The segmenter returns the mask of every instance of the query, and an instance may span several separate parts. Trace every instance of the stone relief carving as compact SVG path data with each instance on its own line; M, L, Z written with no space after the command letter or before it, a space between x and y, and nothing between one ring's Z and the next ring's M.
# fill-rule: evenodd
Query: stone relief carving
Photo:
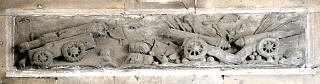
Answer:
M299 13L265 13L261 14L224 14L202 15L146 15L142 17L107 16L95 17L82 17L82 16L62 18L62 16L44 16L40 17L32 16L16 16L15 47L15 56L17 58L17 67L22 69L31 68L60 68L70 66L88 66L98 68L104 68L106 67L113 68L162 67L180 67L189 66L193 67L204 66L209 66L246 65L256 66L261 65L288 66L300 66L304 64L305 60L305 29L306 25L305 21L306 15Z

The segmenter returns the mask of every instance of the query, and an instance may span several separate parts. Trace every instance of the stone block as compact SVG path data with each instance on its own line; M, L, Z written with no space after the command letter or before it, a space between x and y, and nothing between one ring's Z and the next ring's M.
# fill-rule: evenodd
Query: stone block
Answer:
M120 76L115 78L115 84L222 84L222 80L221 76L216 75L216 76L209 75L211 76L205 75L200 76L192 75L186 75L184 76Z
M5 28L5 16L0 16L0 71L5 70L6 60L5 54L6 48L5 50L6 46L6 40L4 39L6 39L5 35L6 37L5 33L6 35Z
M2 84L3 80L4 80L5 76L6 73L4 71L0 71L0 84Z
M188 8L186 9L190 8L194 8L195 5L194 4L195 0L125 0L125 8L128 9L137 9L135 8L141 9L139 8L146 9L175 9Z
M7 78L3 80L3 84L55 84L55 78Z
M316 75L247 75L229 76L225 76L224 79L224 84L319 84L320 75L318 74Z
M316 0L198 0L194 3L196 3L196 8L284 8L301 7L312 7L316 9L319 9L319 5L320 1Z
M314 13L314 33L313 37L314 43L314 60L315 64L319 66L320 64L320 53L319 50L320 52L320 47L316 47L319 46L320 46L320 13Z
M39 4L41 4L42 8L45 9L82 9L80 8L87 9L94 9L98 8L105 9L122 9L124 6L123 0L2 0L0 3L0 14L3 14L5 10L5 9L12 8L30 9L36 9Z
M43 3L44 7L47 8L74 8L79 9L83 8L88 9L93 8L93 9L95 8L108 9L112 8L111 9L117 8L115 9L120 9L124 7L124 3L123 0L67 0L69 1L63 0L47 1L39 0L39 2Z
M106 77L58 77L56 83L57 84L115 84L114 77L110 76Z

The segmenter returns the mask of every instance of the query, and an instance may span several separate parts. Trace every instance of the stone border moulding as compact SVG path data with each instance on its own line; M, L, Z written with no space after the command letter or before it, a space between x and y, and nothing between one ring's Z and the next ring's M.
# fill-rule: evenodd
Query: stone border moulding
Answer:
M198 9L188 9L190 10L182 9L120 9L37 9L33 10L17 9L6 9L6 26L5 28L6 32L5 37L6 35L6 76L9 77L66 77L89 76L152 76L157 76L196 75L294 75L313 74L317 74L317 69L313 68L314 66L314 54L313 43L314 17L313 12L315 11L311 8L261 8L249 9L227 8L219 8L209 9L202 8ZM109 69L105 70L101 69L91 70L17 70L14 66L14 55L12 47L14 38L13 37L14 28L15 26L14 21L14 17L21 15L43 16L47 15L70 16L75 16L79 15L84 16L94 16L117 15L129 16L132 15L157 14L215 14L238 13L265 13L268 12L294 12L307 13L306 36L306 54L307 52L306 60L306 64L301 68L265 68L259 69L247 68L236 68L232 69L224 68L193 68L171 69L127 69L123 70L119 69Z

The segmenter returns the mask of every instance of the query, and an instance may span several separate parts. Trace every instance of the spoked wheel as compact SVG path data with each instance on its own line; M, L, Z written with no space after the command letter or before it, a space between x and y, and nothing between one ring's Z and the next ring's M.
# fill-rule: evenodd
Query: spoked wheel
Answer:
M78 41L72 41L70 42L69 42L65 44L64 45L62 49L62 53L65 59L70 62L75 62L79 61L84 57L85 53L85 49L84 44Z
M278 54L279 46L279 40L271 38L264 38L266 39L262 39L259 43L257 47L257 50L259 54L265 57L267 57L274 56Z
M31 63L35 65L43 67L48 66L51 64L52 64L53 60L53 54L50 52L46 50L40 50L34 53L36 54L33 55Z
M205 59L205 56L207 52L207 43L200 39L191 39L184 41L183 46L184 50L184 54L185 58L189 59L190 60L194 60Z

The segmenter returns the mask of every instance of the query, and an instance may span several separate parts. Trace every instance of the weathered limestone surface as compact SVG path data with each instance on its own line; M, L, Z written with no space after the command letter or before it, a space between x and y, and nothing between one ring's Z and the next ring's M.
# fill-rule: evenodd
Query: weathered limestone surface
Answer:
M56 78L7 78L3 80L3 84L44 84L42 83L49 84L102 84L154 84L318 84L320 79L320 74L315 74L317 75L228 75L221 77L223 76L198 76L192 75L194 76L118 76L96 77L59 77L55 79Z
M116 81L115 84L222 84L222 78L219 76L202 76L189 75L185 76L132 76L116 77L114 80ZM206 81L209 80L211 81Z
M57 84L55 82L55 78L7 78L3 80L3 84Z
M111 77L107 76L109 77L61 77L57 78L57 79L55 84L116 84L115 82L117 81L114 81L115 77L109 76Z
M306 14L302 13L282 13L274 12L276 13L242 14L244 13L230 14L210 14L196 15L192 14L170 15L172 14L145 15L138 18L119 16L76 16L72 17L60 16L15 16L14 44L13 48L18 52L14 52L15 63L20 63L15 67L30 69L26 66L38 66L51 68L59 66L69 65L88 66L95 66L98 68L106 68L98 66L104 66L106 61L100 59L103 57L97 54L105 49L109 49L112 54L106 57L116 58L112 64L118 64L122 69L124 59L129 61L124 64L132 65L129 64L136 64L139 66L146 66L163 67L158 65L169 63L162 66L180 64L180 66L209 66L222 65L223 68L226 65L272 65L299 66L303 65L307 55L303 53L307 51L305 47ZM209 57L215 57L216 61L205 61ZM91 48L97 53L90 53ZM176 57L171 56L175 53ZM120 47L115 50L114 47ZM12 64L9 67L16 66ZM128 49L125 47L129 45Z
M194 8L195 6L194 4L195 0L124 0L125 2L125 8L128 9L144 8L147 9L165 9L170 8L168 9L175 8L173 9L186 8Z
M319 50L320 52L320 47L316 47L316 46L320 46L320 13L314 13L314 47L315 45L314 50L315 51L314 54L315 60L314 60L317 66L319 66L320 64L320 54Z
M102 83L105 84L222 84L222 77L217 75L218 76L207 76L209 75L203 76L188 75L186 76L116 76L98 77L65 77L57 78L56 83L57 84L98 84ZM72 80L74 81L69 81Z
M224 79L224 84L319 84L320 76L319 74L317 75L252 75L234 76L225 76Z
M47 1L41 0L0 0L0 15L4 15L4 10L8 8L36 9L36 4L42 4L46 8L124 8L124 0L89 0L91 1L85 0L51 0ZM279 8L284 7L282 8L293 7L310 7L314 8L316 12L319 12L320 7L319 6L320 2L317 0L196 0L196 7L199 8ZM319 73L316 75L271 75L265 76L267 75L242 76L224 76L224 83L227 84L288 84L318 84L320 79ZM123 80L122 82L126 82L125 79L127 79L130 81L135 81L136 84L136 77L121 77L117 78L111 77L98 77L70 78L68 77L60 78L60 76L56 82L54 78L7 78L3 81L2 79L5 73L0 71L0 83L7 84L61 84L68 83L71 81L82 81L86 84L93 82L93 83L97 82L102 83L109 82L110 84L114 83L114 79ZM201 77L185 76L187 77L173 77L163 78L162 81L169 82L176 82L172 79L182 79L180 81L184 81L183 79L190 79L195 78L195 81L201 81L199 84L204 82L205 83L211 83L213 78L208 77L203 79L203 81ZM320 18L320 14L315 12L315 21L314 42L315 46L320 46ZM5 63L5 58L3 54L4 49L4 45L0 45L0 70L3 71ZM0 16L0 40L4 40L4 26L3 24L5 20L5 16ZM320 52L318 52L320 49L319 47L315 47L315 61L317 65L320 65ZM145 78L140 76L139 81L149 81L156 80L157 77L147 77ZM76 84L79 82L73 83L75 82L69 84ZM180 6L173 6L178 8ZM148 78L153 78L149 80L147 80ZM170 81L164 81L169 79ZM165 8L170 8L169 6ZM193 83L199 83L195 82Z
M5 50L6 43L5 38L6 40L5 36L6 32L5 34L5 16L0 16L0 71L4 71L5 69L6 61L5 57L5 53L6 49Z
M32 9L36 9L38 4L41 4L43 8L49 8L47 9L53 8L60 9L64 8L65 9L79 9L83 8L88 9L88 8L92 9L101 8L121 9L124 7L124 3L123 0L86 0L67 0L69 1L61 0L57 0L53 1L49 0L0 0L0 14L4 14L5 9L10 8L15 8Z
M0 84L4 82L3 81L5 78L5 71L0 71Z
M318 0L197 0L196 5L197 8L283 8L300 7L312 7L316 9L320 8L318 4L320 3ZM224 4L221 4L222 3Z
M187 7L189 6L190 8L196 6L196 8L275 8L280 7L284 8L301 7L311 7L315 9L319 9L319 5L318 5L320 2L317 0L163 0L165 1L159 0L154 0L156 1L148 0L89 0L91 1L85 0L67 0L69 1L61 0L50 1L44 0L1 0L0 3L0 14L4 14L4 10L8 8L15 8L32 9L36 9L38 4L42 4L44 9L45 8L59 8L57 9L64 8L93 8L91 9L100 8L114 8L118 9L125 8L185 8L184 3ZM317 11L319 10L314 10Z

